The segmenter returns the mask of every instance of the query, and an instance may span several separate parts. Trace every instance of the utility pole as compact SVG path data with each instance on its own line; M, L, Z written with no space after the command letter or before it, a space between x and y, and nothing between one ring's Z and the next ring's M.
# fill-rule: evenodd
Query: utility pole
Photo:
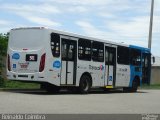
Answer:
M152 33L153 23L153 19L154 5L154 0L152 0L151 3L151 7L150 20L149 33L148 44L148 48L150 48L151 50L152 38Z

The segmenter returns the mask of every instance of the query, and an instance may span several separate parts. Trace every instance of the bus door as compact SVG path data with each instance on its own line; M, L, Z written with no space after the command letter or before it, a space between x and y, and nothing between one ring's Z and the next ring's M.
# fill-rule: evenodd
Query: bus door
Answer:
M116 47L105 46L105 71L106 69L105 74L105 84L106 88L113 88L114 84L115 86L116 72Z
M142 83L145 84L150 84L150 79L151 65L151 54L149 53L142 53Z
M69 38L62 38L61 41L62 39L61 44L61 57L62 61L61 76L61 85L75 85L76 81L75 82L76 78L76 72L77 56L77 41L71 40L73 38L67 37Z

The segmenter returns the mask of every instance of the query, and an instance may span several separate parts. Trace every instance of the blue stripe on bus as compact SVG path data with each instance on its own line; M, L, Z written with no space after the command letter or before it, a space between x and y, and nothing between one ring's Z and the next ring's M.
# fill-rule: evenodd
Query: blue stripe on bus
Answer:
M146 48L133 45L131 45L128 47L138 49L142 51L142 53L150 53L152 51L148 48Z
M137 66L130 65L130 80L129 87L132 87L132 83L136 75L137 76L140 78L140 86L142 83L142 67L140 66L141 71L139 72L137 72L135 71L135 67L139 67Z

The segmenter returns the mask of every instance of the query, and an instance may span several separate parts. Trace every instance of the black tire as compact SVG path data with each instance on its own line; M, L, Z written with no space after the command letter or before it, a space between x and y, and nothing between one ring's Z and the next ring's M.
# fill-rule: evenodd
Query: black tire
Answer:
M137 81L139 80L135 79L134 79L132 83L132 87L124 87L123 90L125 92L137 92L138 86L138 82Z
M85 75L83 75L80 80L79 88L79 92L82 94L86 94L90 91L91 85L91 80L89 76Z
M132 92L137 92L138 86L137 80L135 79L132 84L131 91Z
M44 89L49 93L58 93L60 91L60 87L50 84L46 83L47 84L41 84L41 88Z

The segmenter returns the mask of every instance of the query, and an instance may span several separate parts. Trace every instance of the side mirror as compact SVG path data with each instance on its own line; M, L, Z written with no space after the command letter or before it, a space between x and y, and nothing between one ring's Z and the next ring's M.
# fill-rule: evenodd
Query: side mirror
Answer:
M154 64L155 62L155 57L152 57L152 60Z

